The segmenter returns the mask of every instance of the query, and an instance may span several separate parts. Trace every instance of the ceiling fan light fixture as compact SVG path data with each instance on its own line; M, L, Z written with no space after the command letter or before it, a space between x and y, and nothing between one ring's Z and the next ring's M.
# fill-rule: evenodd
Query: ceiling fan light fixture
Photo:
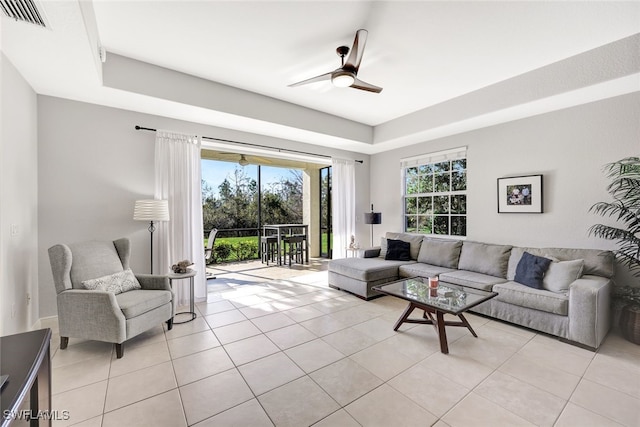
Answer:
M243 166L247 166L249 163L249 162L246 158L244 154L242 154L239 161L238 162L239 165Z
M338 71L333 74L331 78L333 85L337 87L348 87L354 84L355 80L355 76L351 72L345 71Z

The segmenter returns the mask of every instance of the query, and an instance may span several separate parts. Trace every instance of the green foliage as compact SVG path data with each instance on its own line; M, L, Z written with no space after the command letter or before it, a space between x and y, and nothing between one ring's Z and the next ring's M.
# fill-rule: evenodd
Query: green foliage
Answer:
M231 254L233 250L233 245L230 243L222 241L216 241L213 248L214 262L218 263L227 260Z
M248 236L250 237L228 238L217 238L213 250L215 263L241 261L258 258L258 252L259 244L256 236Z
M216 228L220 229L253 228L258 228L258 188L256 180L251 178L246 172L248 167L257 167L253 166L242 167L237 166L218 187L218 196L214 195L213 190L206 181L202 181L203 215L203 225L205 230ZM268 186L262 189L262 209L261 216L262 224L275 223L302 223L302 172L298 170L290 170L290 176Z
M258 244L257 240L242 240L233 244L233 249L236 256L236 261L243 261L249 259L253 259L257 258L258 254Z
M601 216L613 218L620 223L619 227L610 226L602 224L596 224L589 229L589 234L604 239L617 241L619 248L615 253L618 260L621 264L626 265L635 276L640 276L640 157L629 157L618 161L605 165L605 174L612 182L607 186L607 190L613 198L613 202L600 202L593 205L589 211Z

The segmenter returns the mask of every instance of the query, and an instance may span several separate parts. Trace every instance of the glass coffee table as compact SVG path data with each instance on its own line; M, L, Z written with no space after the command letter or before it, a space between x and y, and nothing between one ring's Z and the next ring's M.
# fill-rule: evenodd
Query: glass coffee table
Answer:
M414 277L374 287L372 288L379 292L406 300L410 303L394 326L394 331L398 330L402 323L413 323L430 324L434 326L439 337L441 352L447 354L448 348L445 326L466 326L473 336L477 338L477 335L463 314L467 310L496 296L498 293L443 282L439 282L438 288L429 288L428 278ZM409 318L409 317L415 308L425 311L421 319ZM461 321L444 321L444 314L451 314L457 316Z

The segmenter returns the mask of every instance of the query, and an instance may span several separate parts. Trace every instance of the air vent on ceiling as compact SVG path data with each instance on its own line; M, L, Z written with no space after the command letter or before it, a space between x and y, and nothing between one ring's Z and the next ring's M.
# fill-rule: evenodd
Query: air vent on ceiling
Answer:
M41 10L39 10L35 1L33 0L0 0L0 7L6 16L13 19L37 25L42 27L47 28L47 22L44 15Z

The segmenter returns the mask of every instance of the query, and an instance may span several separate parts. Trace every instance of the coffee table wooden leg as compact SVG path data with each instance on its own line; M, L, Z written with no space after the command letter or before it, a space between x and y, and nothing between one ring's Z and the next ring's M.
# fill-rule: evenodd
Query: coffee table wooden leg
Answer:
M414 310L415 306L413 303L409 303L409 304L399 319L394 326L394 331L397 331L398 329L405 320L409 317L413 310Z
M458 316L465 326L467 327L474 337L478 337L474 330L473 329L470 324L467 320L463 315L462 313L458 315Z
M440 342L441 352L448 355L448 346L446 334L444 317L444 313L440 311L436 311L437 321L437 326L439 338Z

